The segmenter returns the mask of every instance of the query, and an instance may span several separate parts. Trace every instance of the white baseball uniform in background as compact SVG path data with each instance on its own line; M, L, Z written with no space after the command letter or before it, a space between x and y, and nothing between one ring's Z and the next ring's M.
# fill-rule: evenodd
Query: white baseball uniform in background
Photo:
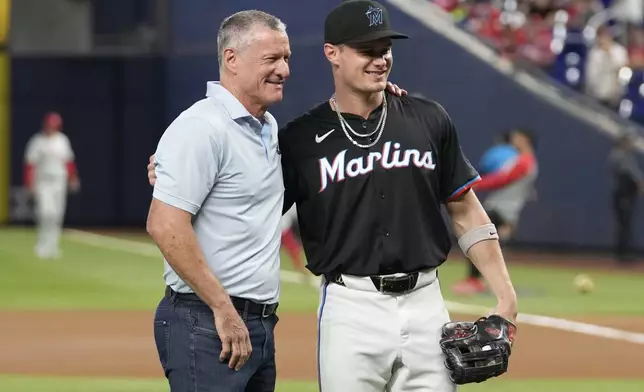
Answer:
M297 210L295 205L293 205L287 212L283 214L281 221L281 224L282 232L284 232L288 230L296 223L297 219Z
M27 145L25 156L26 164L33 166L34 176L35 215L38 233L38 238L36 246L36 254L40 257L50 257L54 258L59 256L59 243L66 207L68 176L67 164L74 161L74 154L68 138L65 134L58 132L48 135L41 132L31 137Z

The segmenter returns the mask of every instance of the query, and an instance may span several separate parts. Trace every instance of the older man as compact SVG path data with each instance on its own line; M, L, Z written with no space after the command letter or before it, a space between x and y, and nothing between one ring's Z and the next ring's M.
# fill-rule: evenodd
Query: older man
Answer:
M274 329L278 320L275 313L278 306L280 230L284 190L277 146L277 124L267 107L282 100L284 82L289 76L290 47L284 24L274 16L258 11L243 11L228 17L221 25L217 38L220 82L207 83L207 97L195 103L176 118L161 137L156 152L156 180L146 228L164 255L166 293L158 305L154 320L154 333L160 361L173 392L212 391L273 391L275 386Z

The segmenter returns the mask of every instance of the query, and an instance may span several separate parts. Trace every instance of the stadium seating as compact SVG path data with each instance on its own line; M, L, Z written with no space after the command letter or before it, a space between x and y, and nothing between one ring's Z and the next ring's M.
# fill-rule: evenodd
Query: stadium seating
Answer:
M461 1L449 0L430 0L451 14L458 26L478 36L485 42L496 48L500 54L510 58L520 57L532 62L559 83L580 92L584 93L586 58L593 40L597 25L587 25L575 26L571 19L578 11L572 1L552 1L549 7L554 16L545 22L546 18L521 15L521 7L516 0L465 0ZM625 68L620 73L620 80L625 86L625 92L620 102L618 112L620 116L644 124L644 71ZM625 31L626 27L605 12L614 0L601 0L598 4L600 8L594 15L598 18L585 18L587 24L590 19L595 23L599 20L616 31ZM544 35L534 31L534 27L531 23L546 25L551 30L550 57L545 53L538 53L532 56L525 56L524 53L535 53L534 47L540 44L534 42L541 39L543 44ZM513 53L506 53L509 47Z

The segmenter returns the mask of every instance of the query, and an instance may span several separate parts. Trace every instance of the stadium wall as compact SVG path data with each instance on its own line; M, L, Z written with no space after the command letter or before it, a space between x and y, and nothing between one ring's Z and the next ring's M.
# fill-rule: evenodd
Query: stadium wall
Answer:
M173 53L163 58L145 59L40 59L13 59L13 137L12 184L20 185L21 155L28 136L37 130L43 112L59 106L66 120L66 128L77 151L84 190L70 202L68 223L74 225L107 225L111 224L143 226L150 197L143 168L161 133L175 116L205 94L205 81L216 80L218 71L214 44L218 25L224 17L241 8L259 8L280 16L288 27L293 51L292 70L284 101L272 110L279 122L284 123L318 102L327 99L332 92L331 76L321 49L323 17L337 2L253 1L219 2L196 0L187 3L173 0L171 4L171 42ZM519 244L546 247L604 248L612 245L614 235L610 194L612 186L607 157L612 141L589 125L536 97L507 77L500 74L438 34L428 30L393 7L389 7L394 24L412 36L411 40L397 42L394 50L395 60L391 80L410 91L438 101L447 108L459 130L463 149L475 163L498 132L520 125L533 129L539 137L540 176L538 182L538 201L527 206L517 234ZM644 248L644 223L635 218L637 247Z

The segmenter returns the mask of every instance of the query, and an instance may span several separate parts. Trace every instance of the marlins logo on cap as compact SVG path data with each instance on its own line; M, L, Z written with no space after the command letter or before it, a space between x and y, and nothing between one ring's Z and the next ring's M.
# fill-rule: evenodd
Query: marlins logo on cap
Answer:
M383 22L383 13L381 8L376 8L371 6L370 5L366 14L369 19L369 23L370 21L369 27L377 25L381 25Z

